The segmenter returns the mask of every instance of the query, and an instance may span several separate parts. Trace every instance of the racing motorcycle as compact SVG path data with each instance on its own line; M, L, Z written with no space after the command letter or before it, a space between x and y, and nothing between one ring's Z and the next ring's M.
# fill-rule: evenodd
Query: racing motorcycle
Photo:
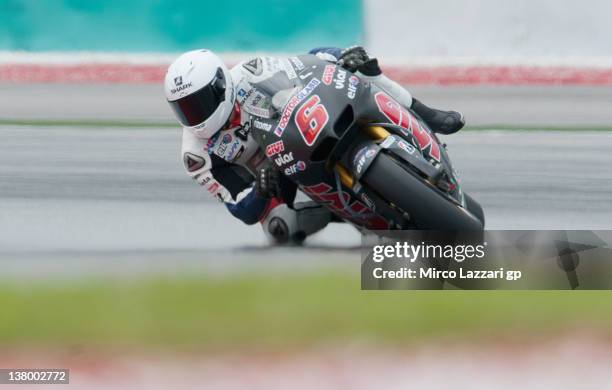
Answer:
M341 218L361 228L372 230L418 229L449 230L483 230L485 221L482 207L471 197L463 191L446 150L446 145L441 143L425 122L414 112L402 106L377 86L338 66L322 60L313 55L290 57L290 72L280 72L271 80L266 80L256 87L268 94L271 105L278 109L273 117L252 120L251 133L270 162L313 200L324 205Z

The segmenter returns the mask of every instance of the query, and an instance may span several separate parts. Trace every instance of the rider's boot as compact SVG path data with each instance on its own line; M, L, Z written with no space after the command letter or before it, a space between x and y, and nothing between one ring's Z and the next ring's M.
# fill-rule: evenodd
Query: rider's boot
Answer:
M464 127L465 123L463 114L453 111L446 111L430 108L415 98L413 98L412 101L411 109L415 112L428 124L432 131L436 133L446 134L446 135L455 133Z
M346 69L355 72L367 81L374 82L380 87L388 93L403 106L409 107L417 113L429 126L434 132L444 134L451 134L460 130L465 124L464 118L462 114L454 111L444 111L435 109L428 107L418 100L412 97L410 93L394 81L390 79L383 74L376 58L372 58L362 46L352 46L342 51L338 63Z

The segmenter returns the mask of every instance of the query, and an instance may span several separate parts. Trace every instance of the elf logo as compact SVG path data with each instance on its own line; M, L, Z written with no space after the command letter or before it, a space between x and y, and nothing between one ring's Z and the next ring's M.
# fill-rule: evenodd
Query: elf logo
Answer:
M285 167L284 173L287 177L288 176L292 175L300 171L304 171L306 167L306 164L302 161L301 160L296 163L286 168Z

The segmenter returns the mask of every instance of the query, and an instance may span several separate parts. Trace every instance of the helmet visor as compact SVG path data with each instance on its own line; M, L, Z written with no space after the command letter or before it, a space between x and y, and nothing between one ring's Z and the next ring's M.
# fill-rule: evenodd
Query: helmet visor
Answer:
M211 82L199 90L189 95L174 101L168 101L178 119L183 126L190 127L200 124L208 119L225 99L226 81L222 69L218 68L215 76Z

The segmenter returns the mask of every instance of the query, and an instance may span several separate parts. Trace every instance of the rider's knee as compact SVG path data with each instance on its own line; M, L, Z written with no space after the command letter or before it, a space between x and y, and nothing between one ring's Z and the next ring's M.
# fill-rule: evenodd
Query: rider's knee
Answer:
M297 204L295 209L290 208L284 203L276 205L261 222L264 232L271 242L278 244L301 244L308 236L317 232L324 228L332 219L331 214L326 208L309 203L308 205L301 204Z

